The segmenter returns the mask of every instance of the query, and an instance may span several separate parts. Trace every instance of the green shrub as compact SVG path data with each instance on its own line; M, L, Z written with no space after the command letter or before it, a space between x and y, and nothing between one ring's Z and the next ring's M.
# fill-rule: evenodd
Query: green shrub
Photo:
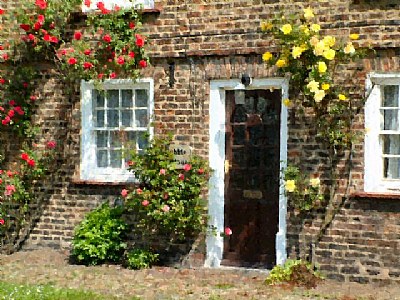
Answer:
M111 208L108 203L104 203L99 207L86 215L83 221L76 227L72 243L72 256L80 263L88 265L94 265L106 262L119 262L126 247L126 243L124 241L127 225L121 218L122 212L122 208Z
M128 252L127 256L126 257L126 262L127 268L131 269L140 270L138 269L150 268L158 259L158 254L154 253L149 250L137 248Z

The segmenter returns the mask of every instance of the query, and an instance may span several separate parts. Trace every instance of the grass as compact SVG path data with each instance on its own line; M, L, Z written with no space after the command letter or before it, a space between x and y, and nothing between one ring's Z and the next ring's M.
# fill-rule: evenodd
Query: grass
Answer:
M94 299L99 300L103 300L118 299L113 297L100 295L95 293L81 290L63 288L59 288L49 285L26 285L16 284L0 281L0 300L92 300Z

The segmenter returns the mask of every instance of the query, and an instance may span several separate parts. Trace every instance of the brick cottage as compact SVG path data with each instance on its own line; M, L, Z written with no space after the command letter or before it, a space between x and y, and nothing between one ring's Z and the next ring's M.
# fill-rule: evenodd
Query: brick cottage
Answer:
M343 281L370 282L400 281L400 127L399 123L400 79L400 7L398 1L342 0L301 1L255 0L170 0L153 2L143 1L144 34L148 36L151 65L143 71L141 80L136 83L122 79L111 80L104 86L116 93L115 97L129 97L135 101L133 135L149 130L151 134L160 135L172 132L175 143L190 148L194 153L208 159L213 171L207 196L210 223L222 231L225 226L230 226L234 233L228 240L218 236L208 236L185 262L186 266L201 266L212 267L229 266L269 268L290 258L311 259L327 277ZM306 169L323 174L327 154L321 150L312 125L297 117L293 110L282 104L283 99L289 98L290 78L277 77L274 68L268 68L262 60L262 53L275 50L273 40L260 30L260 23L282 10L300 11L311 4L323 31L339 38L354 33L360 34L359 45L372 45L377 54L348 67L362 71L350 80L360 95L369 94L365 108L356 119L354 128L364 135L354 146L350 169L344 169L338 181L337 197L344 201L326 227L320 213L305 216L296 214L288 207L279 172L289 162L301 161ZM55 78L48 64L42 71L43 75L39 93L46 99L46 105L39 106L35 118L46 137L56 140L63 145L58 154L57 171L51 175L52 189L46 196L46 205L23 245L26 250L44 246L69 249L74 228L88 212L104 201L114 202L132 175L122 168L112 148L113 131L103 131L102 144L92 137L94 113L109 114L113 112L94 108L95 86L82 80L74 96L67 98L62 81ZM85 13L79 15L72 26L78 27ZM136 138L138 150L143 147L141 139ZM343 78L348 78L349 70L343 70ZM5 6L9 8L14 4L8 1Z

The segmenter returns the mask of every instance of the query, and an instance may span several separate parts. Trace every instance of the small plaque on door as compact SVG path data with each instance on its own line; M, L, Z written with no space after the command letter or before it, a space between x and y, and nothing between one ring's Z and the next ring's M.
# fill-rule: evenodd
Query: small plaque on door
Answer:
M243 196L244 198L255 199L262 199L262 191L258 190L243 190Z

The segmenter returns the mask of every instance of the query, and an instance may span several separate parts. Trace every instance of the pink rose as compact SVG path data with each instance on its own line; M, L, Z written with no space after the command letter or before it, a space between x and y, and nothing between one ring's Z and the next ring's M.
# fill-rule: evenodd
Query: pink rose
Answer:
M180 173L178 176L179 180L184 180L185 177L184 174Z
M4 219L0 219L0 225L4 225L5 222Z
M232 231L229 227L226 227L224 231L225 235L229 236L232 235L233 232Z
M160 175L165 175L166 174L166 170L164 169L160 169L159 174Z
M167 205L164 205L162 209L164 212L168 212L170 209L171 208Z
M121 196L124 198L126 198L129 192L127 189L123 189L121 192Z
M149 201L147 200L143 200L141 203L142 205L146 207L147 206L149 205Z
M191 170L191 165L189 164L185 164L183 167L184 171L186 171L186 172Z
M143 193L143 190L139 188L137 190L136 188L136 193L140 195L141 194Z

